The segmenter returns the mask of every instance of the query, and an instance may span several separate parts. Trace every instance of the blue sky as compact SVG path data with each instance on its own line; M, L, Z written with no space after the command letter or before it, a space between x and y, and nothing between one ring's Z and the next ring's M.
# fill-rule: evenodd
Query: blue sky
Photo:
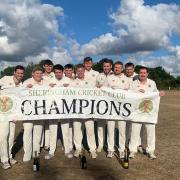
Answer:
M81 0L15 0L12 4L12 0L4 0L0 5L0 53L1 69L6 67L12 65L22 62L27 64L31 62L35 63L44 58L50 58L56 63L80 63L85 56L92 56L95 62L102 58L107 57L125 62L130 61L151 67L163 66L165 70L174 75L180 75L180 2L176 0L158 0L154 1L150 0L94 0L89 1Z

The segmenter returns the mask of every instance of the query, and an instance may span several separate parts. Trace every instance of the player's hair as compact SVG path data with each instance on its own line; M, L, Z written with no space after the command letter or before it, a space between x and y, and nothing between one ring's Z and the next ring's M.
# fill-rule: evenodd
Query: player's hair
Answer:
M122 65L124 64L120 61L116 61L114 64L115 67L116 64L124 66Z
M64 69L73 69L73 65L71 64L66 64L64 67Z
M39 66L35 66L32 71L32 73L36 72L37 71L42 71L43 73L43 69Z
M125 64L125 68L129 67L133 67L134 68L135 67L133 63L131 62L129 62Z
M53 67L53 62L49 59L45 59L47 60L44 60L43 66L48 65L52 65Z
M144 66L140 66L139 71L140 73L140 70L145 69L147 72L148 74L149 70L148 68Z
M100 61L102 61L102 64L107 63L111 64L112 65L113 65L113 61L112 60L107 58L104 58Z
M85 57L83 61L84 63L87 62L91 61L92 63L92 58L90 57Z
M19 69L25 71L25 68L23 66L19 65L18 64L15 68L14 72L15 70L15 72Z
M84 65L83 64L79 64L76 66L76 70L80 68L84 68Z
M54 65L53 70L56 71L54 70L59 70L63 71L64 69L62 65L58 64Z

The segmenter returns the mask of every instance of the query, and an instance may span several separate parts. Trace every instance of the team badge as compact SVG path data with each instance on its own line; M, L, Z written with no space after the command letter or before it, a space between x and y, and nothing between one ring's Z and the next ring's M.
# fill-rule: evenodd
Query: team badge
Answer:
M0 112L5 113L11 110L13 106L13 101L10 97L6 96L1 96L0 99Z
M153 102L151 100L147 99L145 100L143 100L139 105L139 111L142 113L150 113L153 109Z

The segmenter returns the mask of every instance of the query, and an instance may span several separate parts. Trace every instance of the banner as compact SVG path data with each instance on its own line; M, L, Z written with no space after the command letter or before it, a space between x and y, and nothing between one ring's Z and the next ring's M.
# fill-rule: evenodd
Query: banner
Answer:
M135 92L118 89L104 88L84 88L62 87L35 86L32 88L10 88L1 90L0 97L0 121L25 120L39 120L62 119L81 119L83 120L88 119L111 120L120 120L140 122L157 123L160 97L158 92L146 93Z

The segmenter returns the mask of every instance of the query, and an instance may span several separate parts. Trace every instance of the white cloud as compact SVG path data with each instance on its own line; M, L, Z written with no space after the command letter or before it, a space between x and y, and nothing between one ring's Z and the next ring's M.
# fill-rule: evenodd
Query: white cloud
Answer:
M49 47L49 38L54 39L61 42L63 38L63 35L59 33L59 27L57 17L63 16L63 9L60 7L56 7L52 5L48 4L41 4L39 0L13 0L15 1L9 0L5 0L1 2L0 11L0 57L1 61L24 61L29 56L41 56L41 54L47 53L46 51Z
M171 43L170 38L174 35L180 35L180 6L173 4L158 4L153 6L145 5L143 0L122 0L120 6L116 12L109 14L112 21L113 34L111 33L107 33L91 40L89 43L85 44L75 50L77 51L73 53L80 56L85 55L102 55L100 54L109 55L114 55L126 53L134 53L138 52L159 50L161 48L167 48Z

